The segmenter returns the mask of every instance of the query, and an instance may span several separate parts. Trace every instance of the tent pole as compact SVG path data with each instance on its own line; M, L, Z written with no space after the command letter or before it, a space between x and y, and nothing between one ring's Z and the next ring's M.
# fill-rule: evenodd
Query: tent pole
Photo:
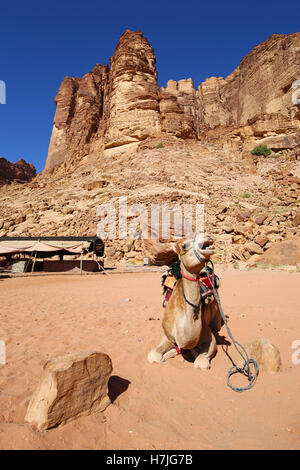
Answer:
M37 251L35 254L33 263L31 273L33 273L35 265L37 255Z

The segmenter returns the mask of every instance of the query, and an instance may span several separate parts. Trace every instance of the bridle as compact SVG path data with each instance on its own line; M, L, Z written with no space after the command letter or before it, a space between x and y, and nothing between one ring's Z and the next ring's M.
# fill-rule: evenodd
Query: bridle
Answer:
M201 291L200 293L200 297L199 301L196 305L192 303L186 298L183 286L183 283L182 285L182 289L185 302L192 307L193 307L194 312L193 316L194 320L198 319L201 302L202 298L201 297ZM201 257L197 251L195 247L195 240L194 238L192 246L187 249L182 251L179 255L183 255L185 254L192 249L193 249L194 253L199 261L202 262L206 262L206 259ZM190 281L196 282L200 281L200 274L195 278L190 277L186 275L181 271L181 273L182 277Z

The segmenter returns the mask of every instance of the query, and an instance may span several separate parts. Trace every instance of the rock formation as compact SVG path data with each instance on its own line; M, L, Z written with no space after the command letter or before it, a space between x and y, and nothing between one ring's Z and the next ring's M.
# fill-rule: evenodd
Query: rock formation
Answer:
M103 411L111 402L108 396L108 381L112 371L112 364L108 355L100 352L93 352L91 353L75 353L55 358L49 361L45 364L41 380L37 388L30 401L25 419L39 430L46 430L66 423L81 416L90 414L97 411Z
M85 155L100 154L103 149L117 151L136 148L138 143L149 138L172 136L183 139L203 139L211 130L226 129L227 141L230 150L248 148L256 142L266 144L275 149L299 147L300 116L299 99L295 99L297 81L300 68L300 33L285 35L274 34L244 57L240 64L227 78L209 77L195 89L191 79L175 81L169 80L166 86L158 90L154 51L142 33L127 30L121 37L110 62L110 67L98 65L81 79L66 77L63 82L55 99L57 107L45 170L51 170L63 162L68 166L74 161L78 163ZM223 137L223 146L226 142Z
M15 163L10 162L4 158L0 158L0 186L4 184L8 184L14 181L19 183L30 182L36 175L36 171L33 165L28 163L23 159L21 159Z
M111 86L110 109L107 132L105 136L105 148L115 147L132 143L138 142L147 138L156 136L160 131L160 122L158 96L157 74L155 65L156 61L153 49L140 31L134 32L127 30L121 37L118 45L111 59L111 67L110 74Z
M98 133L99 140L103 137L105 121L108 111L109 83L109 71L108 67L97 64L91 72L85 75L81 79L66 77L63 81L55 98L56 110L53 129L50 141L48 155L45 166L45 170L51 170L56 166L67 160L72 161L82 159L85 155L89 153L89 145L92 138Z

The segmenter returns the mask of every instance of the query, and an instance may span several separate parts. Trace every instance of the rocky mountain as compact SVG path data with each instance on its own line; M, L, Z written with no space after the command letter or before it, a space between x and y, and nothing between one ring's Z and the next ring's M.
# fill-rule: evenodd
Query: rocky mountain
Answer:
M98 154L100 160L103 151L109 155L136 151L140 143L148 139L173 137L198 141L209 138L213 129L213 137L218 136L221 145L233 151L246 151L256 143L266 144L275 149L292 148L299 146L300 117L299 100L293 98L300 71L300 33L285 35L274 34L247 54L231 75L224 79L220 77L210 77L195 89L191 79L175 81L169 80L165 87L158 88L157 80L156 61L153 49L140 31L135 32L128 30L120 38L118 45L110 61L110 67L98 65L82 78L65 78L55 99L57 107L45 170L52 170L63 163L59 169L69 168L88 155Z
M154 51L142 33L127 30L122 36L108 66L96 65L93 70L81 78L65 78L55 98L56 108L54 123L45 170L26 185L11 184L0 188L0 236L40 236L95 235L99 221L97 206L108 202L118 208L119 198L126 195L128 206L144 203L149 212L152 204L175 206L204 204L205 216L205 229L215 237L216 253L213 260L221 262L250 262L267 254L281 243L285 243L283 252L300 253L291 247L300 237L300 108L299 100L300 60L300 33L285 35L273 35L250 52L231 75L225 79L211 77L195 89L191 79L175 81L170 80L165 87L158 88ZM141 263L146 255L155 262L157 246L138 237L130 236L126 239L106 240L106 264L129 263ZM271 149L271 154L265 157L252 155L251 150L262 143ZM289 263L296 265L300 262L293 254ZM161 249L159 262L164 259L164 248ZM168 241L160 236L162 242Z
M0 160L0 186L6 184L13 182L13 181L19 183L29 182L36 176L36 172L35 168L32 164L26 163L25 159L21 159L15 163L12 163L2 157Z

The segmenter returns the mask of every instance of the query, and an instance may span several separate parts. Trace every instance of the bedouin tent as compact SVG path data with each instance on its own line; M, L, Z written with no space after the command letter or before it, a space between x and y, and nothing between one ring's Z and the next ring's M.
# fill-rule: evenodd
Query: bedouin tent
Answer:
M80 271L82 271L82 254L88 251L90 245L90 241L82 241L79 243L74 244L74 241L66 241L60 240L58 241L44 242L33 240L32 241L16 240L12 241L8 240L0 241L0 255L5 255L21 253L27 253L34 254L34 258L33 262L32 271L34 270L35 262L37 257L45 257L53 256L60 253L81 254L80 267Z
M58 241L44 242L33 240L35 241L11 241L5 240L0 242L0 255L10 254L17 253L52 252L66 251L75 254L80 254L88 250L90 243L89 241L85 241L78 243L74 244L74 241Z

